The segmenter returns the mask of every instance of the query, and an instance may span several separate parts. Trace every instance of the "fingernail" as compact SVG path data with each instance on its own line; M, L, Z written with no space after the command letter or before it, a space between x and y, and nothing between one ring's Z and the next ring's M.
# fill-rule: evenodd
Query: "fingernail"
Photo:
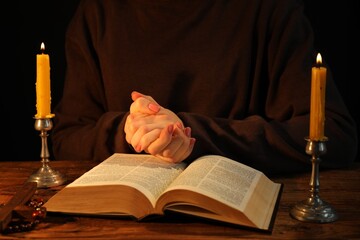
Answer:
M168 127L168 131L172 136L174 128L173 125L169 125Z
M148 106L149 109L155 112L158 112L160 110L160 106L156 105L157 104L150 103Z
M176 126L180 129L183 129L183 127L182 123L178 122L176 122Z
M138 153L142 151L142 149L141 145L137 145L136 148L136 152L138 152Z
M185 129L185 133L187 137L191 137L191 128L190 127L186 127Z

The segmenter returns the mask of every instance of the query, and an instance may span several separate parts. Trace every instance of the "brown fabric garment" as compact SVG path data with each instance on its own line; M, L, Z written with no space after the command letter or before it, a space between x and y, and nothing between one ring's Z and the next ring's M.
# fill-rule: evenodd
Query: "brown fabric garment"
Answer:
M55 110L54 128L52 134L55 159L89 159L102 161L114 152L132 152L125 140L123 127L131 102L130 94L134 90L150 95L160 104L178 114L186 126L192 127L192 134L197 140L192 154L186 162L205 154L219 154L247 164L267 173L290 172L309 169L310 157L304 152L309 129L309 119L311 68L315 61L317 52L313 47L313 34L309 21L304 17L302 2L295 0L217 0L211 1L195 0L167 1L86 0L81 2L67 32L66 41L67 70L63 98ZM323 156L322 167L344 167L354 160L357 149L356 125L347 110L328 70L326 97L326 112L325 135L330 139L327 143L328 152Z

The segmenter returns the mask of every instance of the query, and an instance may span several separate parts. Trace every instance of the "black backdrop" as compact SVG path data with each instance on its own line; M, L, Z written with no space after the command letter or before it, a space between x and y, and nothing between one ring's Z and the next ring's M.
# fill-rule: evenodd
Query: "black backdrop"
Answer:
M0 161L35 160L40 160L40 149L41 141L38 133L34 128L34 120L36 97L35 98L36 64L35 56L39 51L41 41L46 43L46 52L50 54L52 107L58 102L62 94L63 81L65 68L64 47L64 36L67 25L78 3L78 0L12 0L11 3L2 3L1 12L1 28L2 52L0 89L1 93L1 124ZM356 73L359 66L359 0L334 1L322 0L304 0L305 6L305 11L314 27L316 46L324 59L329 63L334 75L337 84L352 115L360 127L360 112L357 105L360 104L359 97L355 83L360 80ZM51 155L50 159L53 159L50 140L49 145Z

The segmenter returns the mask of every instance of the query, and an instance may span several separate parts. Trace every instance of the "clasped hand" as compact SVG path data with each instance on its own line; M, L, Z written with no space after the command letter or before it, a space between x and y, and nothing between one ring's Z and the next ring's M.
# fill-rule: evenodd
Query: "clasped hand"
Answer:
M195 138L191 138L191 128L184 126L182 121L174 112L162 107L150 96L134 91L131 95L133 102L130 107L130 113L126 120L124 129L126 136L126 141L133 147L136 152L145 152L158 157L166 161L176 163L183 161L191 154L195 143Z

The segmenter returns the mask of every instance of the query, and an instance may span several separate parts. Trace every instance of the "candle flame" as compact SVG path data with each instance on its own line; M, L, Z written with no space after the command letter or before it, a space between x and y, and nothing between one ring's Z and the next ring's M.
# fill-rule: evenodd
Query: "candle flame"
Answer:
M321 65L322 63L322 58L320 53L318 53L316 59L316 61L317 65Z
M43 41L41 44L40 50L41 48L41 52L44 52L45 48L45 45Z

